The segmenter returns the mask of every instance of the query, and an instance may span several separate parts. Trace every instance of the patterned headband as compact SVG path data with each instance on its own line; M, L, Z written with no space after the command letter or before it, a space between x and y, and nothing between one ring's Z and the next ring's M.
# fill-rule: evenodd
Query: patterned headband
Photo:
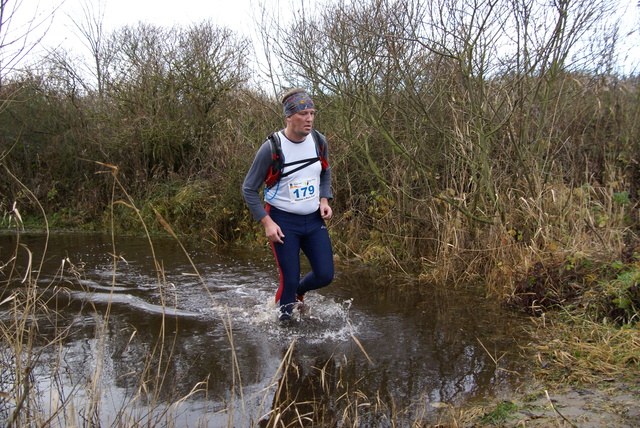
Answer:
M284 110L284 114L286 118L300 111L314 108L314 104L312 100L306 92L298 92L287 97L283 102Z

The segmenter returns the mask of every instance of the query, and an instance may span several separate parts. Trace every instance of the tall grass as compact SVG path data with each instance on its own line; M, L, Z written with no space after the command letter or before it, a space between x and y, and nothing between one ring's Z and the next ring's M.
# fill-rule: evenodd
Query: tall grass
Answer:
M627 325L621 329L616 323L589 319L578 313L566 311L562 313L552 313L537 321L533 330L539 339L533 352L540 366L533 372L535 377L553 386L572 384L599 386L610 384L614 388L620 383L635 383L640 364L640 330L639 326Z
M129 374L137 381L132 393L114 412L108 397L103 366L110 336L111 304L98 308L89 303L85 309L95 320L90 376L69 379L65 359L65 342L75 327L65 319L66 285L72 280L75 287L82 287L83 271L69 259L64 259L52 283L44 285L39 280L40 262L47 254L34 254L21 241L20 213L14 208L10 216L19 243L0 268L5 278L2 283L0 330L2 341L1 416L8 426L94 426L109 423L115 426L177 426L182 410L192 400L206 399L209 379L205 377L183 393L175 389L169 368L173 360L176 334L170 327L176 297L165 278L161 263L157 260L151 235L147 236L157 275L157 289L164 311L155 340L140 349L141 370ZM296 357L296 340L292 341L271 381L262 390L251 396L245 395L231 318L223 309L219 315L230 345L229 370L233 373L225 408L206 410L197 416L200 425L205 427L211 419L232 426L289 427L316 426L460 426L471 423L481 425L498 416L487 417L481 407L457 407L420 399L405 407L398 406L392 397L366 394L342 374L349 364L346 360L338 362L334 357L316 360L310 365L301 364ZM640 346L635 320L637 271L621 271L618 267L618 277L601 287L611 299L605 302L599 293L587 294L582 303L593 314L594 322L567 312L565 320L549 313L538 319L537 336L554 345L535 349L541 362L553 363L536 372L536 376L547 381L575 381L596 383L603 378L612 379L638 369ZM615 196L601 189L581 188L561 195L549 193L549 198L577 198L591 215L585 219L596 222L601 211L587 208L609 204L612 216L624 216L625 203L616 209ZM143 223L144 218L117 178L117 169L105 165L113 180L112 205L128 207ZM192 264L193 273L207 287L169 222L156 210L156 220L176 241ZM120 260L113 238L111 286L116 286L116 274ZM562 259L564 269L581 269L586 259ZM519 246L519 234L530 231L496 235L510 241L509 246ZM530 305L533 312L549 311L548 301L540 300ZM537 251L543 252L546 245L558 245L556 240L547 243L540 232ZM551 212L569 223L576 220L571 213ZM611 324L604 327L594 320L608 316ZM562 298L560 287L555 298L543 287L547 299ZM354 342L367 358L367 351L354 336ZM129 332L129 344L136 341L136 330ZM586 240L581 248L586 253L593 242ZM245 404L256 401L261 402L257 410ZM609 313L612 304L624 312ZM629 326L621 329L614 324L621 322ZM523 206L533 210L533 204L524 202ZM513 276L505 267L504 278ZM58 355L53 359L44 359L43 355ZM213 296L209 294L212 306L216 306ZM495 246L507 244L496 240ZM47 382L40 380L46 374Z
M14 252L0 268L4 278L0 306L4 310L0 322L3 374L0 380L2 391L2 418L8 426L100 426L107 416L103 415L105 398L103 365L110 335L110 315L119 259L112 227L112 268L110 297L105 308L99 310L89 301L88 305L95 322L92 344L91 373L86 377L67 372L63 358L65 340L75 329L74 323L68 321L65 307L66 281L73 281L75 286L82 290L82 272L68 259L63 260L53 282L43 287L38 280L43 261L47 258L46 244L42 254L34 255L19 239L22 228L20 212L15 207L7 218L15 227L18 240ZM164 426L171 425L177 407L193 395L206 390L206 379L194 385L190 393L171 402L166 402L166 382L175 344L176 334L167 332L166 324L175 305L160 262L156 259L152 239L147 230L147 236L157 275L157 288L163 310L157 338L142 355L142 369L136 373L129 373L139 381L136 393L116 411L114 423L118 426ZM117 167L103 164L111 174L113 181L111 206L126 205L137 215L143 228L148 230L139 212L117 178ZM229 319L222 318L233 350L233 337ZM242 390L240 378L234 378L233 390ZM125 200L114 200L118 190L122 191ZM237 370L237 358L233 354L232 367ZM43 358L45 354L59 356L53 360ZM169 232L171 227L157 214ZM38 376L47 376L47 382L39 381ZM132 331L129 343L133 342L136 332ZM236 426L231 416L228 426ZM41 260L41 266L34 265L35 259ZM39 385L46 385L47 390L41 390ZM232 408L228 414L235 414ZM195 273L200 276L192 263Z
M140 365L126 376L136 380L122 403L111 402L106 376L112 375L104 368L112 332L112 300L99 308L89 298L80 311L95 322L90 338L91 352L84 375L73 370L65 359L65 345L79 327L69 316L79 309L70 305L70 286L91 293L84 285L84 269L65 257L50 283L43 285L38 276L42 270L38 262L47 259L46 245L42 254L35 254L20 241L22 229L20 212L15 208L7 219L14 225L17 246L0 267L2 276L0 306L0 362L2 369L0 380L0 417L8 427L39 426L177 426L184 406L192 399L202 400L207 397L208 381L206 377L192 385L186 393L179 392L170 371L178 332L172 328L172 313L176 306L175 295L166 280L162 265L156 258L152 236L147 233L150 252L156 268L157 290L163 310L156 337L150 342L137 346L137 330L128 331L128 344L140 353ZM267 387L257 393L260 404L255 414L245 404L256 400L255 396L245 396L231 318L223 308L218 315L224 326L230 347L229 368L232 375L224 408L196 415L199 426L207 426L212 419L227 426L293 427L312 426L363 426L428 425L435 417L427 401L419 401L408 408L400 408L378 395L371 397L343 379L342 371L349 361L336 362L335 357L317 360L313 366L303 370L295 356L296 342L294 338ZM112 206L127 206L143 224L143 217L119 181L116 167L103 165L112 178ZM155 210L157 221L176 241L193 267L193 273L208 290L195 265L169 223ZM117 285L116 276L121 261L112 231L110 297ZM465 412L452 409L438 418L449 420L464 420ZM354 336L354 342L368 359L367 352ZM210 293L211 306L219 307Z

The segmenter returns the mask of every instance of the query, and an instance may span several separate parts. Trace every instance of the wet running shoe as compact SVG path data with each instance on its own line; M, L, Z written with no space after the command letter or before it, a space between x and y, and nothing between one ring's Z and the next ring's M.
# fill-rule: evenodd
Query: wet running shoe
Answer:
M279 315L279 321L282 322L286 322L291 321L292 317L291 313L283 312Z

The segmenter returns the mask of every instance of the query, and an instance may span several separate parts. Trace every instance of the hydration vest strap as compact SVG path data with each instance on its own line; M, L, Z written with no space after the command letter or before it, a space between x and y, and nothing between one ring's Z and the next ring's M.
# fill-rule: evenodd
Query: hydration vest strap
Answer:
M321 161L322 172L328 168L328 162L324 153L324 147L318 130L312 129L312 138L316 146L316 150L318 157L301 160L289 163L284 163L280 139L276 132L270 134L267 138L270 142L272 154L272 163L265 178L265 185L268 190L277 184L281 178L307 167L318 161ZM302 163L302 165L286 173L282 172L285 166L297 165Z
M299 164L303 164L296 168L281 174L280 177L285 177L296 172L309 166L320 160L320 159L321 158L317 157L315 158L311 158L285 164L284 166L290 166Z

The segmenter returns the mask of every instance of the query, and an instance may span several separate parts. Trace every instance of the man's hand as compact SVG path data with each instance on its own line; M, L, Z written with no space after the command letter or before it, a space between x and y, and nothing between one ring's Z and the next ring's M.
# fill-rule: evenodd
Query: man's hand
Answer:
M284 238L284 234L278 225L272 220L270 216L266 215L261 221L264 227L267 238L272 242L283 243L282 238Z
M324 220L328 220L331 219L332 215L332 210L326 198L321 198L320 203L320 212L321 216Z

